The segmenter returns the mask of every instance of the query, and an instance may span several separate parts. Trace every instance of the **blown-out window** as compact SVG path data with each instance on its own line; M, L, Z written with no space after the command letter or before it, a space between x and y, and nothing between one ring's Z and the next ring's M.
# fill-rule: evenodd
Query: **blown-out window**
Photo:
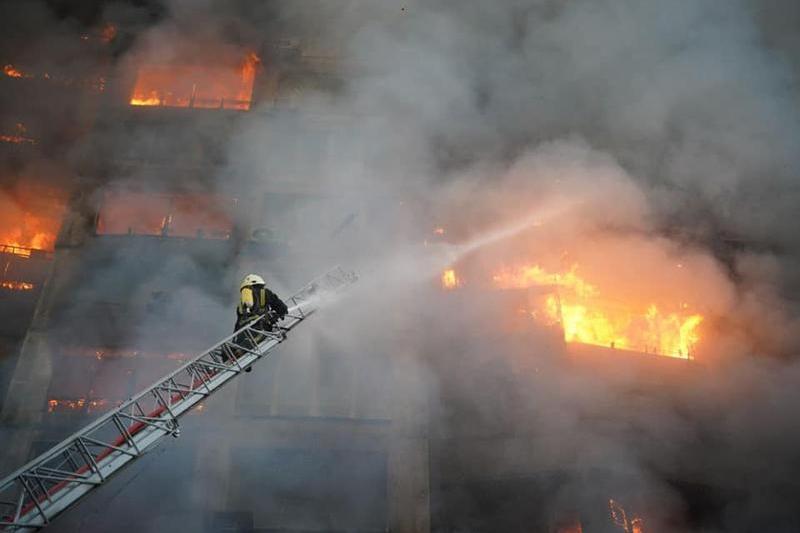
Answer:
M256 70L260 61L256 53L249 53L240 62L229 65L142 65L138 70L129 104L135 106L154 106L233 109L248 110L250 107Z
M110 191L105 193L99 212L96 230L99 235L116 235L127 234L226 239L230 237L233 225L231 216L236 200L219 195L207 194L159 194L123 191Z

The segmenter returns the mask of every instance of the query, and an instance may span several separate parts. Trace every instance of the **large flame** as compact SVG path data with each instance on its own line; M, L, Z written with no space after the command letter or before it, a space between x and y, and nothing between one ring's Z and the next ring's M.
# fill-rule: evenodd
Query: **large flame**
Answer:
M695 347L699 340L698 328L703 319L701 315L690 311L690 306L684 302L648 302L644 304L635 302L618 302L578 274L578 265L574 265L568 270L557 273L549 272L536 264L515 269L502 269L493 276L495 286L502 289L523 288L535 286L552 286L554 290L545 300L544 317L548 323L559 323L563 329L565 341L636 351L687 359L691 358ZM538 319L542 313L533 312Z
M33 250L53 251L61 224L66 202L63 192L51 188L21 183L11 190L0 191L0 253L12 254L24 257L30 257Z
M31 256L31 250L38 250L53 251L60 219L37 216L31 212L26 212L12 224L5 227L0 227L0 252L9 253L26 257Z
M157 106L207 108L218 108L248 110L250 106L256 72L260 59L254 52L249 52L238 66L225 66L193 65L189 66L153 65L145 65L139 68L130 100L130 106Z

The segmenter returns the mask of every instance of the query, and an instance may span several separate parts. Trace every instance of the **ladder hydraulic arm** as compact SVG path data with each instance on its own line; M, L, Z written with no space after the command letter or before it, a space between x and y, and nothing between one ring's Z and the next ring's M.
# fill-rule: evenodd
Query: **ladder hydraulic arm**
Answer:
M286 334L316 311L324 299L354 282L357 277L351 272L336 268L311 282L288 300L289 314L270 331L263 330L257 319L71 436L0 481L0 531L29 531L43 528L57 515L97 487L104 484L114 473L138 458L166 436L177 436L179 432L178 418L274 349L286 339Z

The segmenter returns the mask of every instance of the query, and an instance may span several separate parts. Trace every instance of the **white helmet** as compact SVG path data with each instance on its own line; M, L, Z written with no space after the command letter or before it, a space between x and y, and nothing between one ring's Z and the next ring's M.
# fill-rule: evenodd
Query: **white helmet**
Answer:
M247 287L258 285L265 285L264 279L260 276L256 274L249 274L243 278L240 284L240 290L241 290Z

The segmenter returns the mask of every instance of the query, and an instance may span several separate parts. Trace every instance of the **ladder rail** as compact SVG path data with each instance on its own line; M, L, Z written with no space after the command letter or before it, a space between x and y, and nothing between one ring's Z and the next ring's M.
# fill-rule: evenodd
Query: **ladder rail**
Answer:
M155 444L168 435L179 436L178 418L286 340L286 334L315 312L326 295L334 294L356 280L355 274L337 267L308 284L287 300L290 312L277 325L277 332L261 330L257 326L263 317L255 317L248 323L107 413L81 429L0 481L0 530L25 531L40 529L48 524L54 517L105 481L113 474L148 451Z

